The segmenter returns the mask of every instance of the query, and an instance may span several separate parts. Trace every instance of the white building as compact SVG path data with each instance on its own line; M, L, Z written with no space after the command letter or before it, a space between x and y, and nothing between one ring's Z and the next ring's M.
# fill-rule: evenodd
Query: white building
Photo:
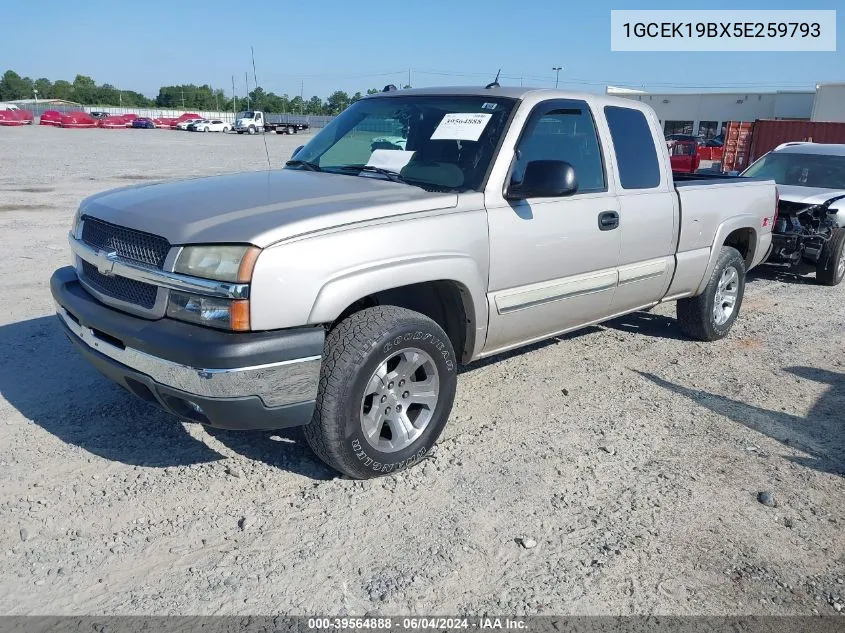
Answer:
M810 119L814 121L845 122L845 83L828 83L816 85L816 94Z
M652 93L624 88L608 87L606 94L638 100L648 104L656 111L666 134L691 134L712 138L720 134L726 121L753 121L759 119L787 119L810 120L813 111L817 93L813 91L742 92L722 93L713 92L703 93Z

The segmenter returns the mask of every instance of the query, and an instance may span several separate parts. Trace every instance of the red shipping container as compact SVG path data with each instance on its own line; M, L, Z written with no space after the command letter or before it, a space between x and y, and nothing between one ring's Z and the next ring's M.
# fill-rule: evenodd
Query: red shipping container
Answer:
M721 170L724 172L733 171L741 171L750 164L748 158L752 136L752 128L753 124L750 122L731 121L727 123L727 129L725 135L726 142L723 150Z
M751 162L785 142L806 141L820 143L845 143L845 123L831 122L821 122L786 120L757 120L754 125L750 152Z

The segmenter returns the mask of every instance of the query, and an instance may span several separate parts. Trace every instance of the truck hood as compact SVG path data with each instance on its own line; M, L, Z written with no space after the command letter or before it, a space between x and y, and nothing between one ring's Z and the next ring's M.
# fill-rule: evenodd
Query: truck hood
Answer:
M809 205L822 203L831 198L845 194L845 190L797 186L793 185L777 185L779 195L781 200ZM845 210L845 198L833 203L830 208L839 211Z
M454 208L459 197L454 193L432 193L419 188L374 177L363 177L284 169L275 171L250 172L126 187L97 194L84 200L80 207L81 213L118 225L163 236L173 244L224 243L249 243L262 247L296 236L329 228L420 212Z

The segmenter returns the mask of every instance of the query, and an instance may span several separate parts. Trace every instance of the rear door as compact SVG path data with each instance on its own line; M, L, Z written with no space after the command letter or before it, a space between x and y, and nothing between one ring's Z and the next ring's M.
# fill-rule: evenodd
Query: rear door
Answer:
M659 124L652 111L612 105L604 107L604 114L610 133L615 161L610 161L615 165L620 211L620 231L621 245L618 266L619 280L612 307L613 313L626 312L652 304L664 296L674 272L676 244L679 226L679 204L671 176L666 146L659 132Z
M615 224L620 208L606 172L604 157L607 147L603 147L590 106L583 100L547 100L533 106L515 146L515 158L507 173L491 179L485 191L485 203L488 213L490 252L489 290L490 315L485 354L539 339L606 317L609 313L617 278L616 268L620 247L620 232ZM519 181L527 163L536 160L564 160L574 167L578 184L576 193L565 197L510 200L504 199L502 182ZM511 155L504 146L501 155Z

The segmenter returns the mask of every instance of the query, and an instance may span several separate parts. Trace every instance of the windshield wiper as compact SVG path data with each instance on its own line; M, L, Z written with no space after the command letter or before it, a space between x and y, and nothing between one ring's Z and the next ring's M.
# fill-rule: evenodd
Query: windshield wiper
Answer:
M410 183L402 176L397 172L375 166L358 164L339 166L340 171L360 171L375 173L382 175L392 181L417 186L415 183Z
M286 167L303 167L311 171L322 171L321 167L317 164L312 162L302 160L292 159L293 160L288 160L285 164Z

